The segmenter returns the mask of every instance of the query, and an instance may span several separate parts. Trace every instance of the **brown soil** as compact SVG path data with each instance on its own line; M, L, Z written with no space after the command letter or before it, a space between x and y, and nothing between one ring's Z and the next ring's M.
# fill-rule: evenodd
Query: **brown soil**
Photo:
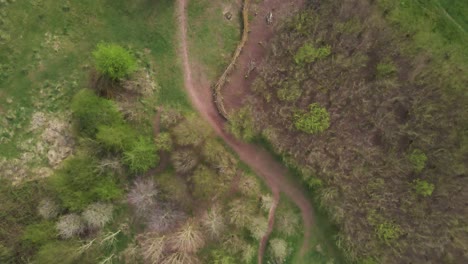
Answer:
M180 43L180 48L182 59L184 75L184 85L193 104L200 113L209 123L220 137L239 155L240 159L251 167L257 174L263 178L272 191L275 197L279 196L279 192L286 194L300 209L302 216L304 227L304 241L300 252L304 254L309 245L311 230L314 220L314 212L311 204L301 187L288 179L287 174L287 169L276 161L268 152L254 145L245 143L238 140L224 130L225 121L218 112L212 100L212 93L209 82L203 77L203 73L199 72L191 72L201 67L193 67L190 62L189 58L187 38L187 23L186 10L187 0L177 0L177 18L179 23ZM255 59L260 60L264 55L264 49L257 49L257 41L266 41L272 34L270 28L265 29L266 25L260 26L265 21L263 16L273 9L278 10L285 5L279 0L267 0L258 6L259 14L252 24L252 30L250 36L250 40L246 46L239 60L240 66L238 71L234 72L230 80L230 85L235 85L237 90L247 90L249 83L245 80L242 65L247 65L251 55L255 53ZM263 255L268 237L268 232L266 238L262 239L262 245L259 254ZM273 228L273 221L274 209L270 213L270 228ZM236 100L231 100L227 97L235 97L235 94L230 94L226 96L227 101L236 102ZM298 4L304 1L298 0L287 3L291 6L291 2ZM268 34L263 31L270 32Z

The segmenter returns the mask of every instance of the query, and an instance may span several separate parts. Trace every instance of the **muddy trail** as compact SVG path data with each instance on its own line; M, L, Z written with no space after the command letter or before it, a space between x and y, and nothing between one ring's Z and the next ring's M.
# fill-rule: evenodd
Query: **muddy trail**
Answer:
M309 246L309 242L311 234L311 230L314 223L314 213L312 205L301 186L287 177L288 173L287 169L281 164L276 161L273 156L259 146L242 142L236 139L224 130L225 121L218 112L213 101L212 92L209 81L204 78L202 72L199 72L200 67L192 66L189 57L187 33L187 21L186 8L188 0L177 0L177 9L176 13L179 29L180 53L184 75L184 86L194 107L198 110L202 117L208 121L215 131L238 155L240 159L248 165L257 174L264 179L271 190L277 203L279 197L279 193L282 192L294 202L299 208L301 212L304 228L304 239L300 254L304 254ZM260 15L254 18L252 25L252 30L249 35L256 43L247 43L242 54L239 58L240 62L246 62L256 50L257 44L256 42L267 41L271 34L265 34L264 30L271 32L271 29L262 28L261 23L265 24L263 19ZM279 0L265 0L259 6L259 11L266 14L271 10L279 10L285 5L289 5L293 2L301 3L304 1L289 1L285 3ZM273 229L275 207L270 210L269 219L269 230L262 239L259 251L259 263L261 263L268 239L269 233ZM237 85L241 86L246 85L244 74L236 74L237 69L230 79L230 85ZM265 55L263 50L258 57ZM245 86L238 89L248 89Z

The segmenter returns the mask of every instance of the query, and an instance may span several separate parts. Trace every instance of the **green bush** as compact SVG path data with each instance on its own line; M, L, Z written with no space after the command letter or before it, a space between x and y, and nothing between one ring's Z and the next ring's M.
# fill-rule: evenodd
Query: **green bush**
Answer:
M212 258L212 262L210 263L217 264L236 264L239 262L231 256L226 252L219 250L213 250L211 254Z
M229 120L227 124L227 130L231 133L237 138L246 141L250 141L255 137L256 133L253 119L251 113L251 109L247 107L244 107L229 116Z
M126 150L130 148L132 143L136 138L136 133L134 129L127 125L123 124L119 124L112 126L99 126L96 136L97 141L103 145L108 149L116 151L121 151Z
M309 111L305 113L296 113L294 116L294 123L295 127L299 130L310 134L314 134L322 132L326 130L330 125L330 119L329 114L327 110L316 103L309 105Z
M145 172L146 171L157 164L159 162L159 158L155 144L147 138L141 136L133 142L132 146L128 150L123 153L124 155L123 161L129 168L132 172L137 173Z
M202 199L208 199L213 197L217 194L221 194L225 190L224 185L220 181L218 176L215 171L212 170L205 166L199 166L195 171L192 177L192 179L194 186L194 193L195 197Z
M282 101L296 101L302 95L302 91L298 83L294 82L293 83L289 82L287 82L283 87L278 90L277 91L277 97Z
M420 180L418 179L413 182L413 187L415 191L417 194L422 196L425 197L431 196L433 192L435 187L434 184L428 182L424 180Z
M132 73L136 70L136 60L132 54L121 46L115 44L111 44L99 43L96 49L93 53L96 69L102 74L114 80L122 79Z
M94 94L94 92L88 89L83 89L74 96L71 105L71 109L77 124L78 131L84 135L90 137L94 137L98 130L98 126L123 124L123 118L114 102L101 98Z
M22 240L35 246L40 246L45 244L56 238L57 236L55 225L55 223L48 221L43 221L43 222L27 226L22 236Z
M173 145L172 140L169 133L160 133L156 136L155 141L156 149L166 151L171 151L173 147Z
M427 158L426 154L422 151L418 149L416 149L412 151L408 157L408 158L410 162L413 166L414 170L418 173L422 171L425 167L426 166Z
M76 242L72 241L56 241L58 242L53 242L45 245L41 247L36 256L34 263L39 264L68 264L77 263L76 260L78 255L76 253L80 245Z
M318 48L316 48L311 44L307 43L300 47L299 49L295 55L294 58L296 64L300 64L311 63L324 58L328 57L331 53L331 48L329 45Z
M83 153L82 155L70 158L66 160L62 167L56 171L56 172L50 179L53 187L65 207L73 211L78 211L83 209L88 205L94 202L101 201L107 201L121 197L122 191L113 179L108 175L101 175L97 174L96 169L97 165L94 157L85 156Z
M376 69L377 71L377 77L380 78L386 77L391 75L395 73L397 70L395 64L392 62L381 62L377 65Z
M379 224L376 231L378 238L387 243L398 238L402 235L402 231L399 226L389 222L384 222L386 223Z

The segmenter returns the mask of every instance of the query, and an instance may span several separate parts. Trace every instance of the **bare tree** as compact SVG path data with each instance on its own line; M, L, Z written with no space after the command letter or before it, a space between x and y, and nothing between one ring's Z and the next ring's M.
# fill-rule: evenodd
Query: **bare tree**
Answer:
M274 201L272 196L270 195L262 195L261 198L261 208L267 213L268 213L273 205Z
M48 198L43 200L39 203L38 210L39 215L45 219L51 219L56 218L59 212L59 208L57 204L52 200Z
M175 151L171 157L171 159L175 168L177 172L182 173L186 173L190 171L195 168L198 163L197 155L194 151L190 150L185 150Z
M258 196L260 193L260 187L257 180L256 180L255 176L249 175L244 175L246 176L242 176L239 182L239 189L241 193L247 196L252 196L250 197Z
M214 205L210 210L205 213L202 219L202 223L204 228L211 238L219 238L221 234L222 234L226 227L224 218L222 214L221 208L217 205Z
M159 263L162 259L166 246L166 237L162 236L158 237L157 233L145 233L140 240L140 244L141 256L147 261L151 263Z
M300 225L300 219L297 213L289 209L285 210L282 210L277 213L277 219L275 222L277 226L277 230L283 234L287 236L290 236L296 234Z
M261 216L256 216L258 217L254 217L251 222L247 227L250 232L255 239L260 240L265 234L267 230L268 226L268 221L265 217Z
M270 241L270 247L274 261L279 264L284 262L289 254L289 250L288 247L287 242L282 239L275 238Z
M190 253L184 252L174 252L166 257L166 258L162 260L161 264L196 264L200 263L200 262L196 256Z
M135 181L134 185L130 191L128 195L128 200L131 205L135 207L138 214L141 215L145 215L150 209L154 208L156 201L155 199L158 193L155 185L153 179L144 179L140 178Z
M84 231L84 225L82 220L80 216L76 214L69 214L60 217L59 220L56 225L56 228L58 232L61 237L67 239L80 234Z
M168 204L162 204L153 209L150 214L148 222L148 228L153 231L160 233L164 233L173 228L179 225L186 217L184 213L173 208Z
M245 244L242 249L241 257L243 262L246 263L251 263L252 259L256 256L256 253L257 251L255 247L249 244Z
M95 229L101 228L112 219L113 206L110 204L100 203L96 203L88 206L84 212L82 214L83 218L87 224L90 228Z
M251 204L240 199L239 199L232 201L229 205L229 212L230 222L238 227L245 227L251 220L254 210L253 206Z
M204 244L204 240L202 234L199 230L197 225L195 221L189 220L179 231L175 233L171 236L170 241L171 249L177 251L190 253L194 253L198 251Z

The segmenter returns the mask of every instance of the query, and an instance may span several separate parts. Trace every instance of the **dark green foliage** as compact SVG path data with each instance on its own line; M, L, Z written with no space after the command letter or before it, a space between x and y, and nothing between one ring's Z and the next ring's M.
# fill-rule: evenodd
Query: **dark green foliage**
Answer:
M73 98L71 106L72 112L77 124L77 130L85 136L94 137L100 126L123 124L123 119L114 102L101 98L94 94L94 92L88 89L83 89L76 94Z
M101 201L108 201L120 197L122 192L110 175L102 174L98 174L97 169L96 158L82 154L82 155L73 157L66 160L62 167L51 177L51 183L63 204L63 206L73 211L78 211L83 209L88 205L94 202Z
M99 126L98 131L96 135L96 140L105 146L107 149L117 151L122 151L130 148L133 142L136 138L136 131L129 126L125 124L118 124L113 126Z
M131 53L119 45L111 44L99 43L96 49L93 53L96 69L102 74L114 80L118 80L123 78L127 76L136 70L136 60Z
M35 246L40 246L49 242L57 237L56 229L55 227L55 223L50 221L45 221L27 226L22 236L22 240Z
M419 173L420 172L425 168L427 160L427 158L426 154L422 151L418 149L416 149L412 151L408 157L409 160L413 166L415 172Z
M80 245L76 242L72 241L56 241L58 242L53 242L45 245L41 247L35 258L34 263L39 264L69 264L76 263L75 261L78 255L77 252Z
M141 136L136 140L134 141L128 150L124 151L123 155L124 155L123 161L129 168L132 172L136 173L140 173L145 171L157 165L159 158L155 144L149 139Z
M299 130L307 133L314 134L322 132L326 130L330 125L330 119L329 114L327 110L316 103L309 105L309 111L304 113L299 112L294 115L294 123L295 127Z
M418 179L414 181L413 186L414 189L417 194L422 196L425 197L431 196L433 192L435 187L434 184L428 182L424 180L420 180Z
M233 113L229 116L229 120L227 124L227 130L231 133L237 138L245 141L249 141L253 139L256 134L256 130L255 130L253 118L251 112L252 110L248 107L244 107L239 110Z
M328 46L318 47L320 48L315 48L313 44L307 43L300 47L299 49L295 55L294 58L296 64L304 64L311 63L324 58L328 57L331 53L331 47L327 45Z

